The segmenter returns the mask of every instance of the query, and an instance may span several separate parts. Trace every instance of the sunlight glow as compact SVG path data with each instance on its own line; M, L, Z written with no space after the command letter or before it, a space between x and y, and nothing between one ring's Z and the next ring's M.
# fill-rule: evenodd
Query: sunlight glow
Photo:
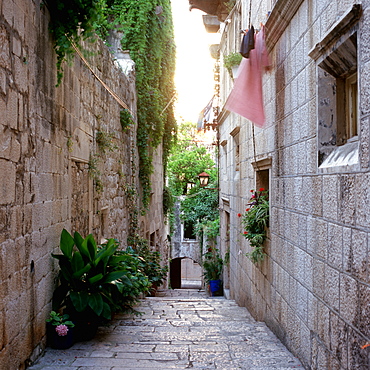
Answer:
M207 33L203 24L202 15L206 13L194 8L190 13L188 0L171 0L172 7L176 46L177 46L177 56L175 82L177 91L176 114L178 120L197 122L200 111L207 105L214 93L214 82L213 71L215 60L210 56L209 45L219 43L220 34L211 34Z

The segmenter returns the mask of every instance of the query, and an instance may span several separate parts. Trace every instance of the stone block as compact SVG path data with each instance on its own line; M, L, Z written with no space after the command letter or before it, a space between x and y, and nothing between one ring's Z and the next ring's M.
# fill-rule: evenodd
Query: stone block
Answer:
M348 323L353 324L356 318L357 308L355 302L358 302L357 298L358 294L357 284L356 280L349 276L345 274L341 274L340 279L340 295L341 299L340 304L340 317L345 318Z
M360 231L356 229L352 229L352 267L351 271L353 276L363 282L367 282L368 278L369 255L368 254L368 233Z
M6 29L4 25L0 25L0 65L4 68L9 70L11 67L11 61L9 49L10 45L9 40L9 36ZM10 0L5 8L8 8L11 2Z
M353 248L352 243L352 229L348 227L343 227L343 271L350 272L351 272L352 266L353 255L352 248Z
M325 301L331 309L333 309L338 312L339 312L340 295L339 294L340 290L339 285L340 287L340 273L338 270L334 269L329 266L326 266L325 271Z
M6 74L4 70L5 69L0 69L0 93L4 95L8 94L7 93L7 87L8 87L7 83L7 79ZM2 100L0 100L0 108L2 108L2 105L5 105L5 104L6 103ZM6 106L2 109L1 110L2 112L5 111L5 107Z
M28 87L28 70L27 59L22 59L27 57L14 57L14 75L15 79L14 81L20 92L24 93L27 91Z
M15 138L13 137L11 141L11 144L9 158L10 160L16 163L19 161L21 153L21 147L19 141Z
M17 37L13 36L12 41L12 53L16 56L20 58L22 54L22 47L21 40Z
M308 292L306 288L302 285L301 284L297 284L297 292L296 290L297 298L297 308L296 312L297 314L304 323L307 323L308 319ZM305 346L303 345L301 344L301 346Z
M360 109L363 115L368 115L370 112L370 90L368 87L370 84L370 61L367 62L362 64L360 68L360 87L361 85L360 94L361 98L360 99L359 106L360 104Z
M1 172L0 181L0 204L5 205L14 202L15 198L15 190L16 172L16 168L14 164L6 160L0 159L0 174Z
M317 143L316 138L313 138L306 141L307 164L307 173L309 174L313 174L317 173Z
M361 120L360 129L360 138L361 136L360 145L360 160L361 168L363 169L367 169L369 168L370 160L370 133L369 124L370 126L369 118L368 118Z
M365 227L370 224L370 188L369 190L370 184L370 178L369 174L365 173L366 174L359 174L356 178L356 197L355 195L356 201L356 225L360 226Z
M363 12L362 23L363 21L362 26L359 31L361 45L360 64L361 64L370 60L370 36L368 32L370 28L370 8L367 7Z
M23 211L23 207L19 206L16 206L12 207L9 213L9 219L10 223L9 232L9 238L15 240L18 236L22 234L23 222L23 216L24 218Z
M370 368L370 359L367 351L365 351L361 348L366 342L366 338L360 334L355 330L351 328L348 334L348 349L349 353L348 362L348 369L366 369Z
M319 298L323 300L325 295L325 263L324 263L318 259L315 258L313 261L313 293Z
M327 260L330 265L338 270L342 270L343 266L343 227L338 225L329 223L328 226L328 241L327 256Z
M5 159L9 159L10 158L11 146L12 136L10 130L7 129L5 125L0 125L0 133L1 131L0 140L0 157ZM4 105L4 109L5 111L5 107Z
M14 17L13 19L15 28L19 34L22 40L23 38L24 40L25 32L25 18L26 14L24 12L19 6L18 4L14 3L13 9L14 13Z
M10 128L12 128L16 130L18 129L18 93L15 91L9 88L8 92L6 110L7 124L8 124Z
M335 175L330 176L323 176L323 215L326 219L330 219L337 222L338 216L338 212L339 190L339 177Z
M355 197L356 197L355 185L356 181L355 179L355 175L340 175L340 188L339 209L338 209L340 216L340 221L347 224L353 225L355 224L356 206L356 201Z

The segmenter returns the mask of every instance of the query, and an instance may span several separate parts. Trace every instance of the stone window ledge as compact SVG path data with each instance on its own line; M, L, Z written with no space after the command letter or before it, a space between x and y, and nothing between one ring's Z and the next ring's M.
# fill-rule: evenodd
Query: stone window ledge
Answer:
M355 142L350 142L343 145L335 148L323 162L319 168L319 173L343 173L352 172L360 170L359 159L359 145L358 141L353 141Z

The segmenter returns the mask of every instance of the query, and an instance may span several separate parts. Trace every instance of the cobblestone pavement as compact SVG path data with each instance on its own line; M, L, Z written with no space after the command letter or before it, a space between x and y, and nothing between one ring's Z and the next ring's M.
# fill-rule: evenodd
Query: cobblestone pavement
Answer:
M255 321L246 309L223 297L209 297L204 291L179 289L156 292L158 296L144 299L138 309L144 315L140 316L118 315L106 327L100 327L97 336L92 341L76 343L69 350L56 350L47 348L43 357L29 369L36 370L124 370L189 369L217 369L230 370L239 369L258 370L304 368L301 364L263 323Z

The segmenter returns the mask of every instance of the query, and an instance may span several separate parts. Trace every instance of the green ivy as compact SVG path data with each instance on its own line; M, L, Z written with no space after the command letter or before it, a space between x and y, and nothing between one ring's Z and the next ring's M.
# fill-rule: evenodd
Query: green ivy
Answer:
M131 0L107 0L107 18L111 22L109 27L123 31L122 48L130 51L130 56L136 63L137 113L138 118L137 141L139 156L139 176L143 190L143 204L146 209L149 204L151 188L150 176L153 170L152 161L152 148L156 148L159 144L163 143L163 163L165 167L176 129L176 124L172 104L165 108L175 94L174 82L175 60L175 48L170 0L137 0L134 7Z
M150 175L153 171L151 148L156 148L159 144L163 144L163 164L166 165L170 150L176 134L176 122L174 116L173 104L169 104L175 95L174 79L175 65L175 48L170 0L102 0L48 0L48 7L51 16L50 29L54 37L54 46L57 56L57 85L60 84L63 74L63 63L66 59L74 54L73 44L79 46L82 40L94 38L96 34L105 37L110 29L114 28L123 31L122 48L130 51L130 56L136 63L137 112L138 120L137 137L137 142L139 157L139 176L143 191L143 205L146 210L149 205L151 189ZM121 115L121 123L128 120Z
M54 48L57 55L57 86L60 85L63 75L63 62L74 54L73 44L79 46L82 40L89 39L93 39L95 35L95 25L103 21L104 14L105 0L46 0L50 14L51 20L49 28L54 38Z

